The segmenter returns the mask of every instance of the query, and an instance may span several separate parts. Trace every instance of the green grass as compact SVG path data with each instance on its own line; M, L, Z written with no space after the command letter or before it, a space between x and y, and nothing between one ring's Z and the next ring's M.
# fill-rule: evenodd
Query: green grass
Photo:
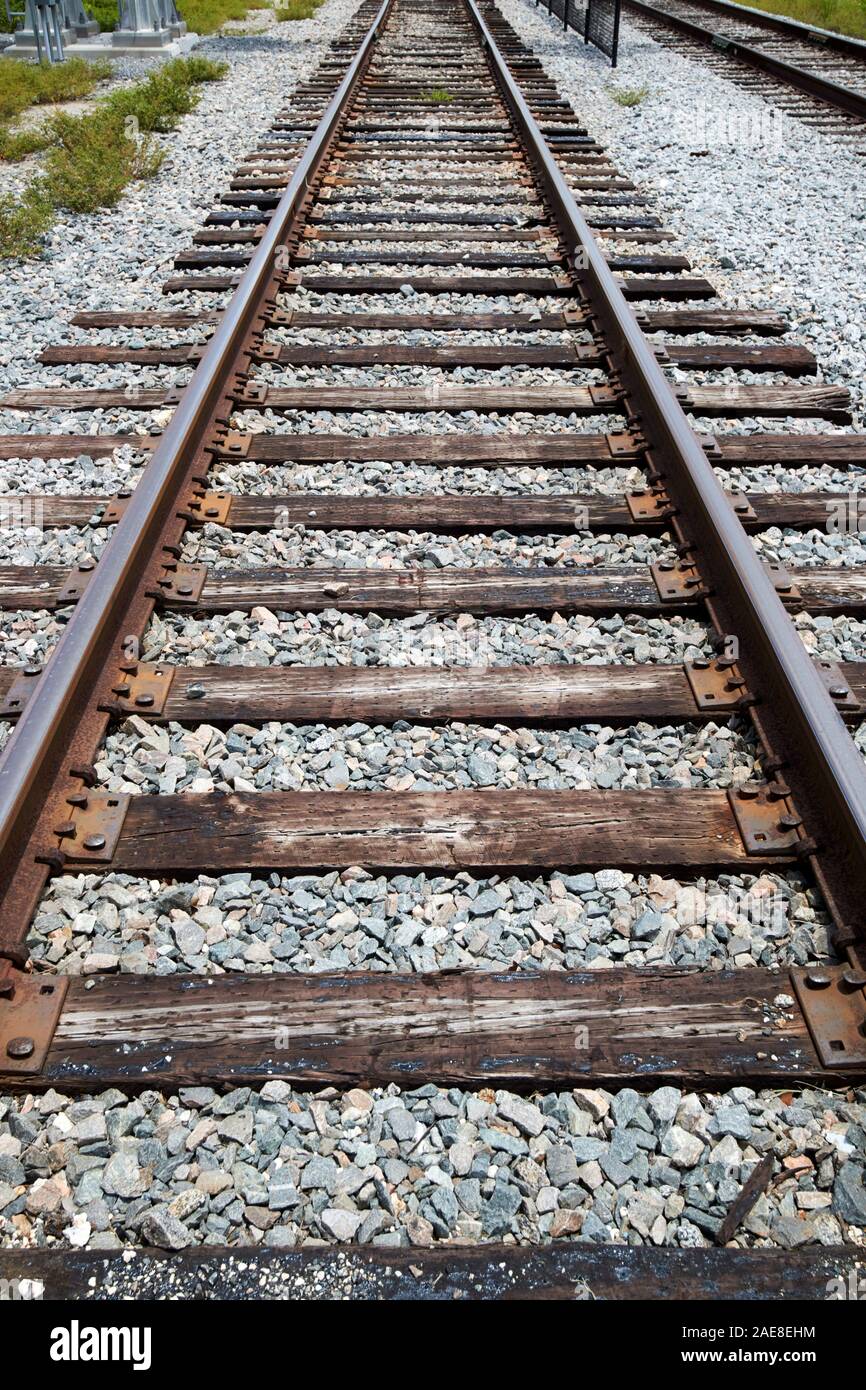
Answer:
M857 38L866 39L866 0L748 0L749 7L786 16L801 22Z
M30 185L16 207L11 200L0 200L0 256L11 257L39 254L40 239L50 228L55 208L86 214L115 206L130 183L154 176L164 157L149 132L172 130L200 98L195 89L201 83L220 79L227 70L227 65L196 57L168 62L142 82L116 92L80 117L59 111L45 122L41 132L22 132L20 136L3 133L9 149L41 135L45 149L44 176Z
M282 22L308 19L313 17L323 0L289 0L286 4L278 5L275 10L275 17L278 22Z
M0 257L13 258L22 258L38 255L41 249L41 240L50 230L53 220L53 208L41 185L33 184L20 195L0 195Z
M647 96L649 88L645 87L632 89L628 88L607 88L608 93L614 102L623 107L635 107Z
M70 58L62 64L53 65L4 60L0 65L0 122L5 122L19 115L30 105L79 100L89 95L99 81L111 74L111 64L105 61L93 63L77 58Z
M454 101L454 97L446 88L434 88L421 93L422 98L432 103L441 104L446 104Z

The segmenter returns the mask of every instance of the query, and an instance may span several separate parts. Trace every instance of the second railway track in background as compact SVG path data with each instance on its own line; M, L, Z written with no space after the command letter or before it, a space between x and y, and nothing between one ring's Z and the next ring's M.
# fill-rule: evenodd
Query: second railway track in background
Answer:
M866 771L848 730L866 711L866 664L820 665L807 656L791 615L866 612L866 577L854 568L765 566L749 532L823 526L836 493L736 493L727 471L764 463L857 470L866 462L866 437L847 432L848 392L814 382L816 364L770 309L720 309L630 180L623 178L492 4L370 0L248 159L165 286L167 293L233 293L223 310L81 313L81 328L178 330L177 346L61 345L43 352L44 363L195 368L186 386L20 390L0 403L33 419L35 410L174 412L163 433L135 439L151 455L129 496L38 498L47 527L115 525L101 558L71 570L7 565L0 573L5 608L56 610L70 619L45 669L0 669L2 713L17 724L0 765L0 1080L8 1091L248 1085L279 1077L301 1087L441 1084L456 1087L837 1086L866 1077L864 910ZM833 930L834 963L784 971L613 967L602 971L67 976L27 965L30 922L53 873L127 873L158 881L201 873L346 871L356 866L392 873L632 869L697 874L802 870L822 892ZM105 738L132 714L146 725L486 721L494 725L696 724L740 714L758 741L755 779L728 791L688 787L187 793L126 795L105 784L99 753ZM183 665L139 659L153 613L211 614L263 610L387 615L703 614L712 637L710 654L687 664L395 667ZM403 1261L419 1267L419 1288L466 1293L566 1290L585 1277L599 1296L683 1285L724 1294L781 1287L810 1296L855 1259L852 1249L690 1251L568 1244L567 1248L444 1247L442 1251L346 1249L380 1294ZM656 564L368 568L202 564L198 547L208 524L231 532L425 530L446 535L632 533L670 540ZM297 491L291 469L368 464L575 471L584 489L551 493ZM107 455L130 436L32 431L0 439L3 458ZM0 1256L0 1267L80 1292L110 1258L21 1251ZM669 367L696 374L721 368L771 374L771 383L668 384ZM222 470L241 460L284 488L243 493ZM279 1256L292 1268L332 1267L336 1255L307 1249ZM772 425L799 416L835 425L804 434ZM592 488L593 470L619 470L619 494ZM356 384L355 368L383 368L380 385ZM743 435L724 425L758 417L762 430ZM170 1257L194 1271L208 1250ZM502 302L496 313L477 310L477 294ZM321 410L346 429L308 424Z
M674 48L808 124L843 141L855 153L866 155L866 42L830 32L724 0L625 0L625 11L630 22L657 40Z

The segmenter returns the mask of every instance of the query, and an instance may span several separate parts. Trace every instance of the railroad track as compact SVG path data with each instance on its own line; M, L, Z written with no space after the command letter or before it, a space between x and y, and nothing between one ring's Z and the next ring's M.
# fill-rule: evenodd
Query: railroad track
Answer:
M695 59L799 119L843 141L856 153L866 153L866 43L723 0L663 0L652 5L643 0L624 0L629 19L639 30Z
M725 486L731 469L775 463L857 470L866 462L866 437L837 428L849 418L847 391L814 382L816 363L769 310L719 309L628 178L622 177L494 7L469 0L368 2L247 160L164 287L184 308L78 314L75 325L121 336L119 344L61 344L42 353L47 367L193 370L184 384L22 389L0 403L26 416L29 432L0 438L2 458L106 456L131 436L111 431L112 411L172 411L165 428L135 439L149 457L129 495L36 498L45 527L114 526L101 557L70 570L9 565L0 572L0 598L7 610L51 610L69 619L45 667L0 670L2 714L17 725L0 764L0 1083L11 1093L246 1087L280 1078L302 1088L426 1085L540 1091L573 1087L842 1087L866 1076L862 881L866 863L866 772L848 731L866 709L866 663L818 664L807 655L791 615L866 611L866 579L856 568L765 566L748 534L772 526L808 530L825 524L831 493L740 493ZM30 925L54 874L125 874L158 882L204 874L356 873L358 866L391 875L437 870L473 876L619 868L693 876L799 871L821 892L832 927L833 960L786 971L658 967L499 971L268 973L96 973L71 977L27 950ZM132 717L145 734L167 724L260 730L267 726L483 722L505 729L742 720L756 740L756 775L738 788L654 785L638 790L471 786L459 765L451 789L261 790L131 794L116 787L104 749ZM856 1262L854 1248L692 1250L565 1243L561 1246L254 1251L239 1270L230 1251L5 1251L0 1269L79 1297L198 1293L249 1296L288 1269L304 1292L348 1283L357 1296L396 1296L410 1266L418 1296L570 1296L584 1282L594 1295L792 1293L811 1297ZM206 664L146 659L153 616L232 614L261 625L288 611L414 620L420 615L696 615L708 624L707 655L685 664L384 666ZM418 529L454 536L636 534L665 542L654 564L405 566L323 566L316 536ZM561 492L437 487L436 474L499 477L538 467L581 482ZM305 562L244 566L244 534L298 539ZM417 496L388 485L408 463L430 465L432 489ZM757 1177L716 1226L724 1246L759 1193ZM297 477L334 470L347 487L298 490ZM385 481L354 496L351 483L375 463ZM39 429L40 411L63 412L61 433ZM616 493L591 486L594 476L619 479ZM157 342L137 346L132 331L154 329ZM667 381L671 365L690 375L685 387ZM762 428L737 434L736 420L758 418ZM797 416L818 422L809 434L790 427Z

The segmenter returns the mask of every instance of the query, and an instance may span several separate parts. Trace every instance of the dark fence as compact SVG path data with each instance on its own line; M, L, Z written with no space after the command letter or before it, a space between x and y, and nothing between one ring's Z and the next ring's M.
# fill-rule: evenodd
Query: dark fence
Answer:
M572 29L583 34L585 42L591 42L611 58L611 65L616 67L620 20L621 0L586 0L585 4L577 3L577 0L535 0L536 8L542 3L549 14L562 21L564 29Z

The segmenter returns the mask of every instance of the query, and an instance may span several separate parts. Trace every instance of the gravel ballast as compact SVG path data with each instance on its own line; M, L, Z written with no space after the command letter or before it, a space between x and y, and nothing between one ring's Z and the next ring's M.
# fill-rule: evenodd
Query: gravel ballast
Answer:
M411 973L444 969L608 969L613 966L680 965L709 970L808 964L828 957L827 918L819 896L796 872L731 875L685 881L612 869L536 877L484 878L468 874L373 875L357 868L321 875L203 875L191 882L161 882L120 875L64 875L51 882L29 937L34 960L63 974L288 973L357 970Z
M204 1085L167 1095L151 1090L129 1099L116 1089L76 1100L53 1092L0 1103L0 1229L7 1241L108 1250L135 1243L176 1251L194 1244L292 1246L314 1241L396 1247L498 1241L520 1244L561 1239L635 1245L698 1247L710 1245L745 1179L764 1155L772 1155L776 1180L741 1223L735 1244L786 1248L860 1242L866 1217L864 1095L810 1091L794 1096L740 1087L719 1095L686 1094L668 1085L647 1093L578 1089L525 1098L503 1090L421 1089L299 1093L280 1080L255 1088L239 1087L222 1096Z

